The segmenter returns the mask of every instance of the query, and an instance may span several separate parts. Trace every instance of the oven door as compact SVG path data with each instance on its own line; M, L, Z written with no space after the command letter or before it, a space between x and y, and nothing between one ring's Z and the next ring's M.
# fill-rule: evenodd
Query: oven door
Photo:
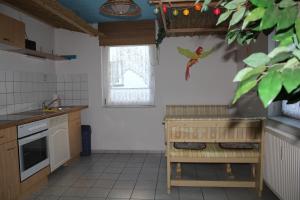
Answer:
M48 130L46 130L39 133L34 134L30 136L22 138L18 140L19 146L19 160L20 166L21 182L39 171L49 165L48 146Z

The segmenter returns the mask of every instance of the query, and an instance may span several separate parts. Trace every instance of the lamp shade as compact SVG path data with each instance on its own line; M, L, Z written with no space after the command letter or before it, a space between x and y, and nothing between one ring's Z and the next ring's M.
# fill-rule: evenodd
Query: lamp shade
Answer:
M131 0L107 0L100 8L100 12L106 15L113 16L136 16L140 15L141 11L140 7Z

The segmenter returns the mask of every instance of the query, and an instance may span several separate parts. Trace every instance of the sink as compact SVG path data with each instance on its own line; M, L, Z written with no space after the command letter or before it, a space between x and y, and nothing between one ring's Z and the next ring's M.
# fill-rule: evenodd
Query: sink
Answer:
M47 113L53 113L62 112L71 108L73 107L71 106L63 106L65 107L53 108L43 109L42 112Z

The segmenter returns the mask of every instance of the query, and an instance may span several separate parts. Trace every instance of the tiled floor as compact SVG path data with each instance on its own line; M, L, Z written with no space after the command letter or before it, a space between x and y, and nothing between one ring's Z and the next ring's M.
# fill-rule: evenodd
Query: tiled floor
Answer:
M166 191L166 162L163 154L95 154L90 157L82 158L68 167L62 167L49 176L49 184L34 194L30 199L35 200L130 200L209 200L254 200L258 199L269 200L278 200L266 186L262 198L258 198L254 190L250 189L198 188L186 188L188 187L173 188L171 194L168 195ZM217 167L214 165L188 165L183 165L183 177L206 178L225 178L223 164ZM247 175L248 166L234 166L235 176L242 178Z

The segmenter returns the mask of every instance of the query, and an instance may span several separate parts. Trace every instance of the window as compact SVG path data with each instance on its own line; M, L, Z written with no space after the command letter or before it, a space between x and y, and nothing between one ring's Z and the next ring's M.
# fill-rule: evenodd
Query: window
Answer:
M284 115L294 118L300 119L300 102L293 104L287 104L287 101L283 101L282 106L282 111Z
M105 105L110 106L150 106L154 105L154 78L153 67L154 63L153 60L155 48L154 46L146 45L141 46L129 46L107 47L102 48L102 52L103 76L104 83L103 84L104 88L103 89L105 101Z

